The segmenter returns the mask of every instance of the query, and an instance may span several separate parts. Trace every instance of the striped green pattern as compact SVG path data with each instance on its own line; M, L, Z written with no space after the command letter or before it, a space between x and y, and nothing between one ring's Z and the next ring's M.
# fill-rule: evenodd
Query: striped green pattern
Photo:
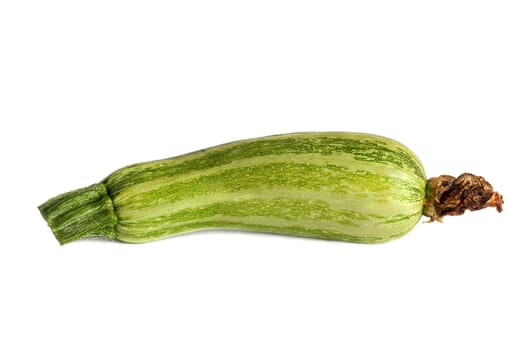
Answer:
M117 170L102 182L106 187L108 195L112 200L118 223L114 227L116 238L121 241L140 243L198 230L215 228L267 232L327 239L367 243L387 241L404 235L417 223L422 214L426 177L420 161L410 150L398 142L379 136L357 133L327 132L286 134L234 142L168 159L137 164Z

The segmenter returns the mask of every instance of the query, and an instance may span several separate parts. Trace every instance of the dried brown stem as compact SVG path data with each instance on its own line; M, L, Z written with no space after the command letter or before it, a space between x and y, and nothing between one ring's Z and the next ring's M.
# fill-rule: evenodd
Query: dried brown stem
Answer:
M443 217L447 215L461 215L467 210L475 211L489 207L496 207L499 213L502 211L503 199L502 195L494 191L491 185L482 177L467 173L463 173L459 177L455 178L449 175L443 175L436 177L430 178L427 183L427 192L423 215L430 217L429 222L437 221L442 222Z

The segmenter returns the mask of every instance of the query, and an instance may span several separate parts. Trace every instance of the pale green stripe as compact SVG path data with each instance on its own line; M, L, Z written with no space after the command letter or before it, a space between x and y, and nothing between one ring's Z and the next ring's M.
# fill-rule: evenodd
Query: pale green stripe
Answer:
M275 218L269 223L259 217L227 217L219 216L182 223L176 226L156 229L150 231L133 234L133 229L118 226L118 239L126 242L135 243L146 242L200 230L213 229L237 229L245 231L251 231L293 235L311 238L315 238L363 243L374 243L386 241L400 237L409 232L418 221L420 214L414 214L412 221L402 227L388 228L375 227L373 231L367 231L365 227L354 227L335 224L331 222L312 220L298 222L289 220Z
M378 235L390 237L401 232L407 232L420 218L421 212L417 206L405 209L406 214L397 214L388 216L345 209L333 209L328 203L318 200L298 200L287 198L277 198L269 200L260 199L228 202L221 202L195 208L190 208L161 216L149 218L121 221L118 228L119 238L130 240L140 239L141 237L164 236L177 233L183 233L189 226L197 228L200 224L202 228L209 228L209 222L234 222L240 225L254 225L259 224L274 227L276 232L280 228L292 227L301 228L297 233L305 232L311 229L316 230L327 230L350 236L359 235L363 236ZM219 226L223 228L233 228L241 226Z

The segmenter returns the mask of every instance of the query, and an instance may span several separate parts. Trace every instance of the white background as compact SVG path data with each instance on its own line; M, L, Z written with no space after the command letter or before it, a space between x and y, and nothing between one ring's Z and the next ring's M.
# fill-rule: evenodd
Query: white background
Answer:
M115 1L7 1L0 4L0 121L1 125L0 348L5 349L397 349L525 349L525 231L523 227L523 128L517 122L525 116L525 12L521 1ZM54 195L96 182L118 168L136 162L172 156L229 141L284 132L336 130L369 132L396 138L418 153L429 176L470 172L485 176L505 197L505 211L500 215L493 209L445 219L445 224L420 224L403 239L380 245L363 245L247 233L217 232L196 233L138 246L89 239L60 247L40 216L36 206Z

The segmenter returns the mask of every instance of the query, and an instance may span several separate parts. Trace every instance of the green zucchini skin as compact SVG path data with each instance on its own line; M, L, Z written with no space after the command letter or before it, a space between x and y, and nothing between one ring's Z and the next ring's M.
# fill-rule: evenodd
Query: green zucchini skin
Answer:
M64 243L83 237L99 235L131 243L141 243L198 230L211 229L228 229L274 233L324 239L366 243L384 242L400 237L409 232L422 217L426 187L426 176L422 164L414 153L402 144L384 137L360 133L336 132L308 132L270 136L234 142L167 159L137 164L117 170L101 182L84 190L89 194L96 188L97 195L88 196L93 210L100 213L97 202L106 206L110 198L115 212L106 218L104 228L76 234L71 227L78 230L80 218L73 214L76 196L54 198L42 205L40 210L60 242Z

